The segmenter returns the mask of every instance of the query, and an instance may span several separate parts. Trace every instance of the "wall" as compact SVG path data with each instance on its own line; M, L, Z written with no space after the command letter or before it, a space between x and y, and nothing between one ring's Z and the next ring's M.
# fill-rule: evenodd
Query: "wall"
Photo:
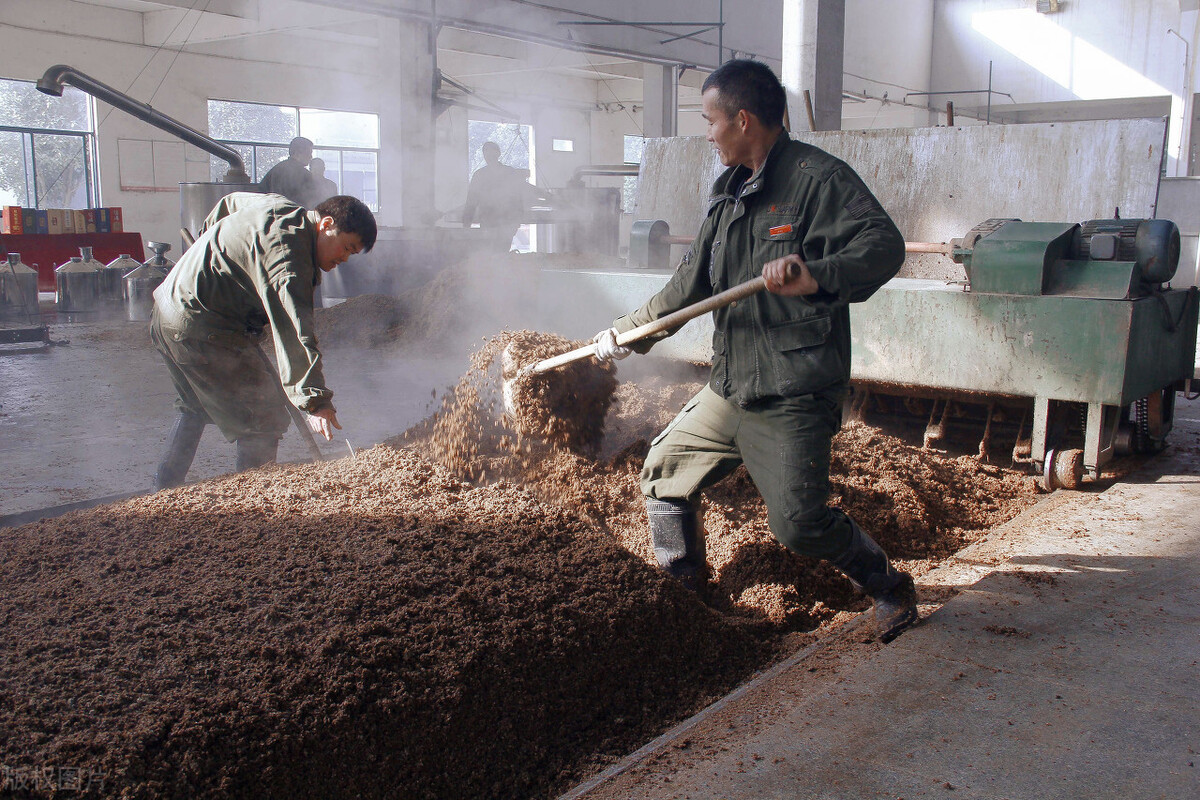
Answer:
M270 50L263 41L237 40L204 54L161 50L143 45L142 15L59 0L6 0L0 6L0 28L5 40L0 52L0 77L36 81L47 67L60 63L69 65L202 132L207 130L207 100L213 98L277 103L377 113L387 104L405 105L398 86L374 80L376 54L357 47L340 49L309 46L290 51L305 58L306 64L264 59L260 54ZM178 144L178 139L98 101L97 120L101 203L124 208L125 229L142 233L145 238L173 242L179 241L179 200L177 191L123 191L120 182L118 140L126 139ZM208 180L208 155L188 146L188 180ZM384 207L381 222L398 225L399 209ZM393 172L399 169L394 155L380 170Z
M1057 13L1037 14L1032 0L939 0L935 3L931 84L937 89L982 89L988 86L988 68L991 61L993 89L1013 95L1011 99L993 96L993 104L1019 104L1174 95L1168 151L1168 174L1176 174L1179 150L1186 146L1182 120L1190 117L1193 65L1184 65L1187 49L1194 65L1197 12L1181 12L1179 0L1098 0L1062 2ZM1192 44L1188 46L1167 29L1173 29Z

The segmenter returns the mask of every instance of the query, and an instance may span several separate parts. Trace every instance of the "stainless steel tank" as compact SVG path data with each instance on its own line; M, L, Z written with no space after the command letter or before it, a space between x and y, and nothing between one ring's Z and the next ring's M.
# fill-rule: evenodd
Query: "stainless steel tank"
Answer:
M100 291L102 301L114 305L122 306L124 299L124 289L123 280L126 275L142 265L127 254L121 254L118 258L103 266L100 272Z
M20 315L34 317L38 315L38 291L37 286L38 278L37 271L22 263L20 253L8 253L7 262L0 266L0 315Z
M69 261L56 268L56 303L60 313L74 314L92 312L96 310L99 298L99 272L93 264L86 262L80 257L72 257Z
M149 321L153 307L153 292L165 279L174 263L164 255L172 246L168 243L150 241L146 244L156 254L143 264L130 272L123 278L123 293L127 316L130 321Z

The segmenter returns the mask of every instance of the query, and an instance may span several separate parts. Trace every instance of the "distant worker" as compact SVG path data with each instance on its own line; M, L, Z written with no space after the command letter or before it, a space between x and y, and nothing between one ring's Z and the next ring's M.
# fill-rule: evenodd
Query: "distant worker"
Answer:
M283 195L296 204L309 208L314 207L315 185L313 174L307 169L313 157L313 142L305 137L296 137L289 143L289 157L271 168L258 184L261 192Z
M900 270L904 257L904 238L862 180L847 164L809 144L792 140L782 125L787 96L777 77L761 62L732 59L711 73L702 86L702 112L708 135L726 169L713 185L709 210L690 249L665 287L640 308L596 336L598 358L611 359L649 350L653 340L618 347L615 336L762 274L768 290L715 311L711 379L651 446L641 476L654 552L661 568L698 590L708 583L699 494L744 464L766 503L770 528L780 542L799 555L830 561L873 600L876 636L887 642L918 618L913 578L894 568L881 548L844 511L828 506L831 441L841 425L841 409L850 376L850 303L864 301Z
M166 362L177 396L178 415L156 474L156 490L182 484L192 462L205 425L215 423L229 442L236 442L236 469L241 471L274 461L279 440L292 421L279 388L280 378L289 401L306 414L309 429L331 440L333 429L341 429L323 374L322 361L313 328L314 292L323 272L331 271L355 253L370 251L377 237L376 221L367 206L356 198L342 195L328 199L310 211L277 194L235 193L223 198L205 220L194 245L190 246L155 293L150 336ZM269 328L280 373L276 376L256 345Z
M472 174L462 214L463 227L469 227L477 221L480 228L487 232L489 245L503 252L509 252L513 238L537 194L537 189L527 182L527 171L500 164L500 146L494 142L486 141L480 150L486 164Z
M315 204L338 194L338 188L336 183L325 176L326 165L323 159L314 157L309 164L309 168L313 181L313 188L312 197Z

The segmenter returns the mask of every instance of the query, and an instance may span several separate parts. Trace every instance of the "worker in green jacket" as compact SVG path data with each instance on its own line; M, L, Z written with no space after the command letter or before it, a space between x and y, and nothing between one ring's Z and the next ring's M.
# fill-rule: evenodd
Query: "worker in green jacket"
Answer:
M177 395L178 415L156 474L156 489L181 485L192 462L205 424L214 423L236 447L238 472L275 460L278 442L292 420L278 389L280 379L290 402L306 413L309 429L331 440L333 428L341 429L323 374L321 358L313 328L314 292L323 272L329 272L354 254L371 250L378 232L372 212L359 199L344 195L332 197L310 211L277 194L235 193L222 198L203 223L197 238L155 292L150 335L168 367ZM278 378L263 358L257 343L270 330L279 367Z
M596 336L598 358L607 359L645 351L673 330L625 348L617 345L615 336L762 274L767 290L714 312L713 364L709 383L652 443L641 477L658 564L690 586L702 588L707 578L699 493L744 463L765 500L771 529L780 542L801 555L829 560L873 599L877 636L887 642L918 618L912 577L893 569L881 548L844 512L828 505L831 440L841 425L841 407L850 377L850 322L848 304L864 300L897 273L904 259L904 238L861 179L847 164L808 144L791 140L783 125L786 93L771 69L758 62L733 59L715 70L703 84L702 105L709 138L727 169L714 184L709 211L689 251L666 286L643 306Z

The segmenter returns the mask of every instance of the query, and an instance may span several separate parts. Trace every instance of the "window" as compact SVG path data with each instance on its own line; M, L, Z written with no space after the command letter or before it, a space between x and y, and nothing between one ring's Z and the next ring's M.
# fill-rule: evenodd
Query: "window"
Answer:
M208 104L209 136L228 145L241 154L248 172L257 182L275 165L288 157L288 143L298 135L314 141L314 157L321 158L326 164L325 176L337 184L339 192L362 199L374 211L378 211L378 171L379 137L378 118L375 114L228 101L210 100ZM212 180L219 181L227 168L227 163L214 157L209 161Z
M468 174L473 175L476 170L485 164L481 150L483 144L488 141L496 142L500 149L499 163L527 171L529 182L536 184L534 151L531 145L533 138L532 127L528 125L472 120L468 120ZM524 223L519 226L511 244L511 249L520 252L537 252L536 225Z
M554 151L563 152L574 152L574 141L571 139L556 139L558 138L552 140L552 146Z
M645 141L644 137L640 135L624 135L623 161L627 164L640 164L643 156ZM635 213L638 181L638 176L627 176L623 178L622 197L622 209L624 213L631 214Z
M94 119L91 101L85 93L68 86L60 99L37 91L33 82L0 79L0 205L15 205L34 208L87 208L99 205L95 165Z

